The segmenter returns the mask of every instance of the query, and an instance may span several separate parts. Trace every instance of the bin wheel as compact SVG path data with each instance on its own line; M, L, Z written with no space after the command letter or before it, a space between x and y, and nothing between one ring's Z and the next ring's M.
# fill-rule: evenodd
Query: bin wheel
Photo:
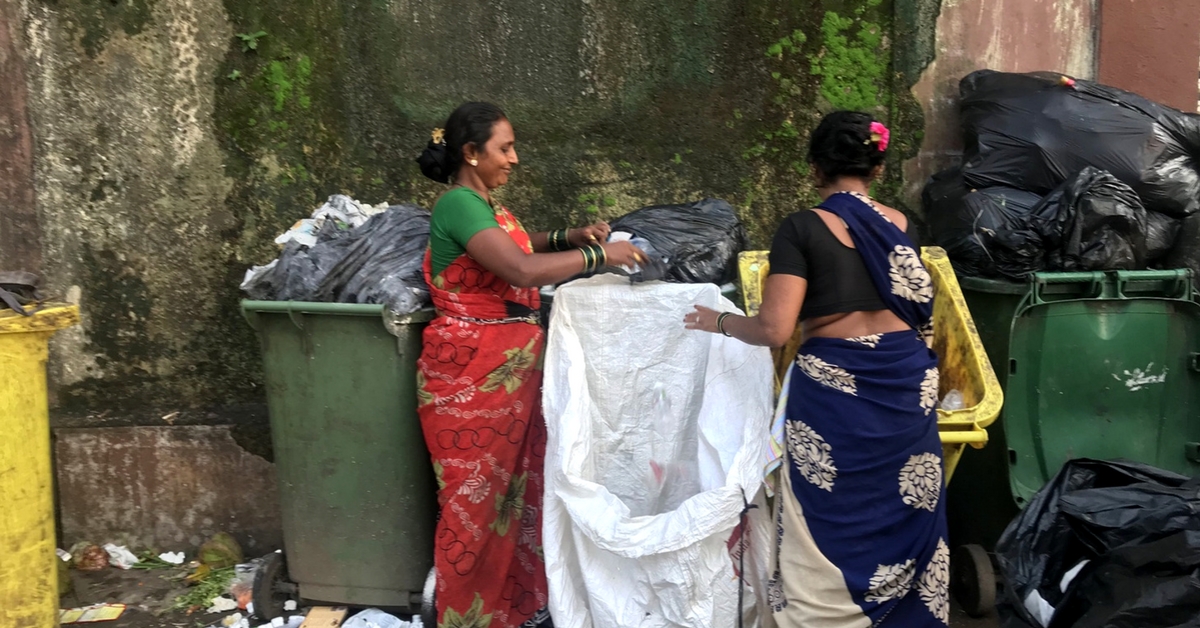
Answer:
M432 627L437 626L437 613L435 604L436 592L436 568L431 568L426 579L422 596L420 616L424 626Z
M287 581L286 561L282 552L275 552L264 557L264 561L256 573L252 591L252 598L255 613L259 618L269 621L283 616L285 602L291 599L296 589L295 585Z
M994 608L996 600L996 577L991 560L987 552L979 545L970 544L957 547L951 562L951 585L954 596L968 615L977 618L989 615Z

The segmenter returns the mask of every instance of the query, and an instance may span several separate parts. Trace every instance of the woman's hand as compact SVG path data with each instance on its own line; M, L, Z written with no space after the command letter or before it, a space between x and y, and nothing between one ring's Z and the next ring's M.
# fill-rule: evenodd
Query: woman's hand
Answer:
M570 229L568 231L568 241L573 247L578 248L591 245L602 244L606 242L611 232L611 228L608 223L601 221L585 227Z
M625 241L602 244L607 261L607 265L611 267L621 266L630 267L641 264L647 261L647 256L641 249L629 242Z
M721 312L699 305L695 305L695 311L685 315L684 320L686 329L703 331L713 333L719 333L717 326L717 319Z

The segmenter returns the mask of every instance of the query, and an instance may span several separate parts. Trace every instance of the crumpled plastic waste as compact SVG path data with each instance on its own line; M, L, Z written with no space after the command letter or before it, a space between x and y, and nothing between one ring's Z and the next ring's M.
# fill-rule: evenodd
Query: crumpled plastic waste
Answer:
M946 411L955 411L965 409L965 403L963 395L961 391L956 389L948 392L941 402L939 408Z
M182 552L166 552L158 554L158 558L164 562L174 565L182 565L185 561L185 554Z
M341 628L422 628L423 624L419 616L414 616L412 621L406 621L377 609L365 609L344 622Z
M317 243L317 234L327 221L334 221L341 228L356 228L362 225L371 217L386 210L388 204L382 203L374 206L365 204L344 195L331 195L325 204L313 212L311 218L300 220L288 231L276 238L276 244L283 245L293 241L309 248Z
M137 556L124 546L119 546L109 543L102 546L108 556L110 565L125 570L130 569L140 561Z
M238 606L237 602L229 597L220 596L213 599L210 606L206 611L207 613L211 614L227 612L237 610Z
M241 287L252 299L278 301L305 301L355 303L382 303L395 313L406 314L425 307L429 302L428 287L425 283L422 268L429 231L429 212L415 205L397 205L373 216L358 227L348 230L340 228L333 222L326 222L317 233L315 245L307 246L293 240L287 244L279 258L271 264L251 269Z

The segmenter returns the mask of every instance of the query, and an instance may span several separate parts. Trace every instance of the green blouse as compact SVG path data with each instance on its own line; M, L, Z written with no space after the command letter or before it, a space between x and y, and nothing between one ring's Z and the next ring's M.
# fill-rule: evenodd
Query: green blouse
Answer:
M487 201L475 191L467 187L457 187L443 194L435 205L432 214L430 228L430 240L432 273L434 278L459 257L465 253L467 243L476 233L489 228L499 228L494 211Z

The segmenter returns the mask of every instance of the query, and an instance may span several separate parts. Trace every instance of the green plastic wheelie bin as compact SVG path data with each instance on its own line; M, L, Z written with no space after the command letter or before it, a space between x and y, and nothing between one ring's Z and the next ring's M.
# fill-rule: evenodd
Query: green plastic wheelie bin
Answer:
M419 613L432 579L434 532L437 510L435 477L416 412L416 362L422 347L422 330L433 315L429 310L398 317L388 313L382 305L243 301L241 311L260 337L281 509L284 551L270 555L258 573L253 594L256 613L269 620L282 615L287 599L351 606L382 607Z
M1200 308L1189 270L1038 273L1027 283L960 277L963 292L988 355L1003 387L1006 401L999 419L989 429L990 446L964 455L947 490L948 517L954 550L952 581L955 594L966 611L978 615L988 612L995 582L989 555L1004 529L1041 487L1071 458L1130 459L1187 475L1200 475Z

